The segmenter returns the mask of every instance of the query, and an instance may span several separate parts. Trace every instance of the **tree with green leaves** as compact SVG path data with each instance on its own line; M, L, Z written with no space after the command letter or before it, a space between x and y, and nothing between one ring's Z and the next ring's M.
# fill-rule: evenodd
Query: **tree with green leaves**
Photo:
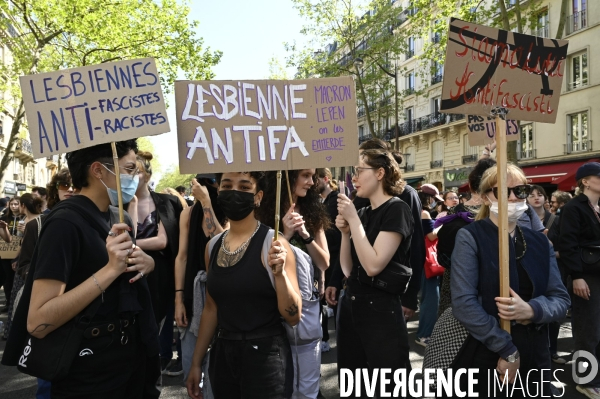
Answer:
M26 127L24 106L18 84L19 76L121 60L149 57L156 59L164 92L169 92L178 74L182 71L187 79L209 79L213 77L211 67L220 61L221 53L204 47L203 40L195 35L196 22L189 20L189 6L176 0L60 0L7 0L0 3L0 30L3 45L9 48L10 60L0 67L0 92L9 94L0 101L0 108L12 119L13 123L5 154L0 162L0 180L14 154L15 145L21 130Z
M166 188L175 188L181 186L189 187L191 180L196 176L193 174L181 174L178 166L171 165L168 169L162 176L156 187L155 191L160 192Z

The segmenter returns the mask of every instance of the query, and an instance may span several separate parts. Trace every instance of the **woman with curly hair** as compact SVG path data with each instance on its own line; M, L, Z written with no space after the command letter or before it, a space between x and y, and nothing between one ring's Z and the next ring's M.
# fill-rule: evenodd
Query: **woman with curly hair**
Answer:
M396 197L404 191L405 182L401 180L400 168L391 151L375 149L362 150L367 141L360 147L362 151L354 171L353 182L359 197L369 199L371 205L357 211L349 198L342 194L338 196L338 215L335 223L342 233L340 261L343 272L348 277L346 293L341 301L338 331L338 365L340 369L368 369L371 373L375 369L386 369L396 370L410 368L408 335L400 297L408 284L409 272L407 267L410 263L410 247L415 222L408 204ZM402 279L383 277L391 274L404 275ZM395 289L376 282L395 283ZM391 273L402 269L403 273Z
M325 233L331 226L328 212L321 201L316 182L316 169L304 169L288 171L289 185L292 194L291 203L287 189L287 181L282 181L281 198L281 211L279 228L291 245L301 250L307 255L306 260L316 266L316 276L309 276L308 281L311 285L316 277L318 281L318 292L313 292L310 298L306 292L311 290L305 287L303 301L304 307L319 306L319 300L324 296L324 272L329 266L329 253ZM295 374L294 389L309 398L316 398L319 392L322 328L315 329L315 335L309 339L298 339L291 342L294 359ZM267 187L262 206L257 211L257 218L263 223L270 226L274 225L276 190L275 181L276 177L275 172L267 172L267 181L271 183ZM311 326L320 325L320 320L306 320L305 317L313 317L312 311L309 316L304 315L301 322ZM313 315L318 319L321 313L317 311ZM298 262L298 257L302 253L296 253Z
M59 202L66 199L71 198L75 193L73 188L70 174L68 168L64 168L53 176L50 182L47 186L47 191L48 195L47 206L50 210Z

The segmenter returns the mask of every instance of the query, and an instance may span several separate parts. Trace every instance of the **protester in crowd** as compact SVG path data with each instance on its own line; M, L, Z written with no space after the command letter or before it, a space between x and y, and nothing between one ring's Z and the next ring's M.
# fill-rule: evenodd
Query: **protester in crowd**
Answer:
M3 338L7 339L8 337L12 318L14 302L18 291L23 287L25 280L25 275L18 267L21 251L20 252L12 266L14 273L13 284L11 292L11 297L7 299L9 307L8 308L8 319L6 324L4 325ZM20 213L25 215L24 221L24 233L26 230L26 225L34 219L38 217L42 212L43 201L40 197L36 197L29 193L27 193L20 197ZM4 233L7 234L8 230L6 226Z
M548 334L547 323L558 320L563 317L570 303L568 295L560 277L551 245L545 236L529 229L517 225L518 218L527 208L526 199L530 192L524 172L510 163L507 167L508 209L510 287L510 297L500 297L498 263L498 211L497 168L490 168L483 175L480 185L480 194L484 202L477 216L477 220L458 231L452 259L452 277L451 281L453 314L469 332L469 336L452 364L453 369L463 368L479 369L478 382L475 387L469 386L481 396L489 397L489 387L495 382L489 371L498 372L501 379L507 373L510 382L515 381L517 369L521 376L521 380L529 392L543 390L550 396L551 367L547 338ZM499 319L514 321L510 334L499 327ZM461 388L467 389L467 379L461 379Z
M343 369L378 369L387 368L393 370L410 368L408 338L406 324L401 315L403 311L399 292L392 293L365 283L372 276L381 274L388 267L396 269L410 264L409 252L414 223L410 207L403 201L395 197L404 191L405 182L401 180L399 165L389 150L365 150L361 144L358 164L354 169L353 181L358 197L369 199L371 205L357 212L350 199L340 193L338 200L338 214L336 225L342 233L340 256L341 269L348 278L346 292L341 301L338 330L338 368Z
M186 188L183 186L179 186L174 189L178 192L178 193L184 200L187 204L188 206L192 206L193 205L193 201L190 201L192 200L186 198Z
M20 233L18 229L19 226L24 217L20 212L20 204L19 197L15 196L10 200L8 208L0 220L0 221L6 223L8 231L11 237L18 237ZM9 303L8 303L11 297L14 278L15 273L12 265L14 262L14 258L10 259L6 259L2 258L0 262L4 276L4 281L3 283L5 296L7 303L0 311L3 313L8 311ZM0 231L4 232L4 228L1 228ZM10 240L5 239L5 241L10 242Z
M552 213L553 213L551 208L550 201L547 199L544 203L544 209Z
M339 193L337 185L334 183L331 171L327 168L321 168L317 170L317 188L328 214L331 226L333 226L338 213L337 210L337 196ZM339 252L341 241L341 233L337 228L333 227L325 231L326 240L330 258L330 266L325 272L325 287L326 285L325 296L329 292L330 296L333 291L329 287L333 270L337 264L339 268ZM333 309L333 314L336 315L337 309L336 305L329 308L323 307L322 318L322 325L323 337L321 347L321 353L330 351L328 323L329 319L327 309ZM333 297L328 300L332 301L336 301L335 292ZM323 297L322 305L326 306L327 302Z
M421 282L421 298L419 312L419 324L417 329L415 342L419 345L425 347L432 332L437 318L437 311L439 303L439 289L440 277L427 278L423 270ZM434 231L434 223L428 211L422 210L421 222L424 235L424 240L435 241L438 235ZM419 197L424 208L431 202L432 196L420 191ZM413 240L420 239L413 235Z
M545 228L545 233L549 229L554 222L555 218L553 214L548 211L544 209L544 204L548 199L547 195L545 191L542 186L536 185L531 185L531 192L529 196L527 201L542 222Z
M209 364L209 374L214 397L232 399L244 397L287 398L292 394L293 370L290 346L281 319L294 326L301 320L302 304L297 281L294 255L287 241L281 235L277 241L271 241L269 228L255 219L255 209L260 207L264 190L264 174L260 172L230 173L216 175L219 186L218 202L230 222L230 229L212 239L213 246L207 246L205 253L205 262L208 266L206 301L200 322L199 332L187 383L188 394L195 399L202 398L199 385L202 378L201 362L216 331L216 339L211 349ZM263 248L268 248L268 254L263 254Z
M440 227L437 233L438 240L437 249L437 257L439 264L446 269L443 276L440 291L440 297L438 309L438 318L442 315L447 308L451 306L451 291L450 287L451 275L451 258L455 245L456 234L460 229L474 221L477 214L482 204L481 196L479 194L479 187L482 176L487 169L496 164L494 160L488 157L480 159L468 176L468 182L471 192L470 199L463 204L456 206L451 214L439 219L434 223L434 227Z
M428 184L423 184L420 188L420 192L421 192L429 196L429 204L423 204L423 209L427 209L433 219L436 219L437 213L436 208L439 202L444 202L443 198L440 194L438 189L435 185L427 183Z
M573 336L575 340L575 351L583 350L593 354L597 363L600 359L600 257L598 256L600 243L600 163L590 162L581 166L576 173L577 184L580 189L580 194L561 208L560 217L560 234L558 242L562 263L569 269L573 282L572 314ZM577 385L577 390L590 398L600 397L600 372L592 381L584 385Z
M569 193L558 190L553 192L551 196L551 202L550 200L551 208L551 212L557 215L560 215L561 210L564 206L567 203L574 197Z
M4 364L16 365L26 343L28 331L35 338L42 340L85 311L94 313L88 328L82 332L82 342L76 350L77 355L84 349L93 352L93 356L74 356L67 377L52 382L52 398L76 397L97 398L124 397L131 398L158 397L160 393L155 389L154 385L160 373L158 357L158 333L153 313L146 277L154 268L154 260L133 244L130 235L122 232L132 231L131 222L127 215L127 223L119 223L118 211L109 205L117 205L116 173L120 173L121 189L125 202L135 195L136 159L137 144L134 139L116 143L118 162L115 166L110 144L103 144L67 153L67 160L74 186L82 190L80 194L57 204L45 220L33 255L25 288L14 319L3 360Z
M138 151L136 164L138 172L136 177L139 181L136 192L136 200L131 202L128 210L136 227L136 245L154 260L155 268L153 273L146 278L150 291L155 319L159 327L160 343L161 370L168 375L182 375L181 355L172 365L173 350L172 352L175 289L174 276L174 263L179 246L179 229L178 222L182 207L178 198L167 194L160 194L149 190L148 184L151 180L152 174L152 167L151 162L153 155L148 152Z
M5 198L0 198L0 217L3 215L8 206L9 200L10 199L3 197Z
M33 187L32 190L31 194L35 197L40 198L42 201L42 213L45 214L49 213L50 211L49 207L47 205L48 193L46 188L44 187Z
M471 195L470 191L469 193L460 193L459 196L459 200L461 204L463 204L470 200Z
M323 298L325 287L325 272L329 266L330 260L325 232L331 228L328 210L323 206L316 184L316 169L303 169L301 170L291 170L283 177L281 187L280 225L276 226L291 245L308 254L308 262L316 268L309 267L311 274L306 278L299 274L298 281L303 301L303 308L316 305L320 309L316 302ZM309 398L316 398L319 392L322 330L309 339L304 339L291 341L294 363L294 390ZM261 207L255 212L259 221L268 226L274 226L274 218L276 206L276 172L266 172L267 184ZM312 326L321 324L320 311L303 316L302 322ZM288 183L291 190L291 200L288 193ZM317 291L312 290L315 281L317 285ZM296 264L302 261L296 256ZM289 182L285 179L289 175ZM315 318L310 320L305 317Z
M40 217L36 217L26 224L25 230L18 259L18 265L15 278L15 286L14 290L18 290L16 282L17 276L21 276L24 285L29 268L42 225L45 219L45 214ZM47 205L50 210L59 202L72 197L74 193L71 180L70 173L66 167L55 174L47 186L47 194L48 196ZM51 399L51 382L39 378L37 379L38 387L36 393L36 399ZM12 320L9 310L9 316L5 328L5 337L8 337L7 331L9 331ZM16 299L17 295L14 291L11 300L12 304L12 311L16 310Z
M438 212L436 219L444 217L447 215L449 210L453 208L459 204L459 200L458 196L455 192L451 191L446 191L448 192L443 193L442 198L443 199L441 211Z
M177 197L180 202L183 210L189 207L187 200L178 192L175 189L168 187L162 191L162 194L167 194Z

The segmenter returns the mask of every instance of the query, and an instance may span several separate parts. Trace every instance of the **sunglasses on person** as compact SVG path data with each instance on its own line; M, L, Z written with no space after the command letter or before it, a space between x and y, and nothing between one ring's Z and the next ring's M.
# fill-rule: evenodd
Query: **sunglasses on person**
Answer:
M68 190L73 188L72 184L64 182L58 182L56 185L57 189L60 191L68 191Z
M511 191L518 199L526 199L529 195L531 191L531 186L526 184L524 185L519 185L512 187L508 187L507 190L507 197L511 197L510 196ZM486 193L492 191L495 197L498 198L498 189L499 188L495 187L487 190Z

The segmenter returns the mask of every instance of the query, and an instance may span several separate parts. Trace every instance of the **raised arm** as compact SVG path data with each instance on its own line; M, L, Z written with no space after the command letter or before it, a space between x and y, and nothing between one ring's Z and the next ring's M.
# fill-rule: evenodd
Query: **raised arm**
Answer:
M199 184L196 179L192 179L192 194L201 204L203 212L203 230L206 236L211 237L211 238L224 231L224 230L218 221L213 210L212 205L208 191L206 187Z
M190 207L183 210L180 215L179 228L180 228L179 247L178 253L175 260L174 274L175 284L175 319L178 327L187 327L188 324L184 302L184 288L188 251L189 224L190 217L193 207Z

